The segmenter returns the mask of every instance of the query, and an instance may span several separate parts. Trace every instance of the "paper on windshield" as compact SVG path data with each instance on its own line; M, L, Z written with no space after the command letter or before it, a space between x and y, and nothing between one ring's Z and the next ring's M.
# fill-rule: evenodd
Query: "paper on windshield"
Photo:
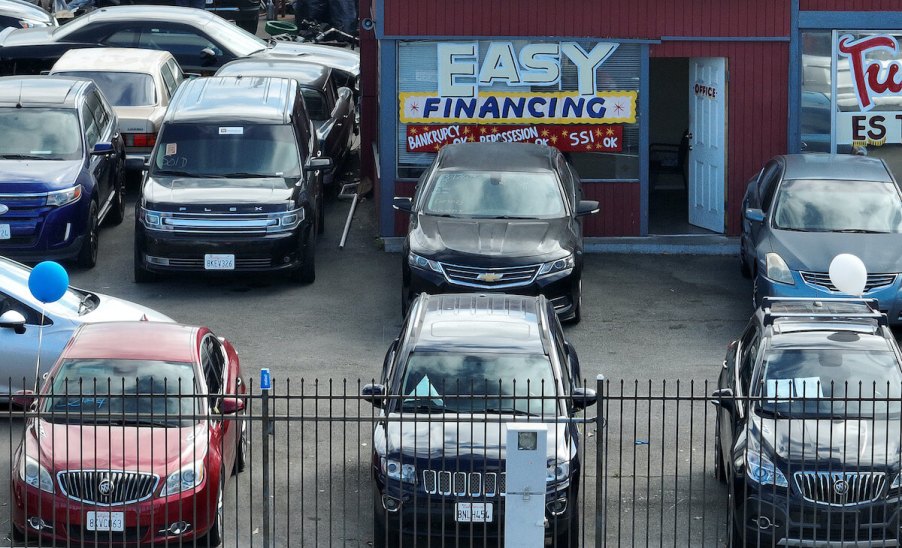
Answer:
M431 398L431 400L435 405L444 406L443 401L429 379L428 375L424 375L420 382L415 386L414 390L407 395L412 399Z
M243 135L243 127L219 127L217 132L221 135Z
M802 378L782 379L767 379L766 384L766 393L768 397L781 399L798 398L824 398L821 386L821 381L819 377L800 377Z

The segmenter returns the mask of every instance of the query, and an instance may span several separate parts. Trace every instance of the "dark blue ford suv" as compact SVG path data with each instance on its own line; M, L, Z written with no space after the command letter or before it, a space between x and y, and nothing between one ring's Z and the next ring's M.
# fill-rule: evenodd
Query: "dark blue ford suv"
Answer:
M124 143L118 132L116 115L95 84L91 80L46 76L0 77L0 222L0 254L26 261L75 259L81 267L94 267L97 259L99 224L105 220L118 225L124 218Z

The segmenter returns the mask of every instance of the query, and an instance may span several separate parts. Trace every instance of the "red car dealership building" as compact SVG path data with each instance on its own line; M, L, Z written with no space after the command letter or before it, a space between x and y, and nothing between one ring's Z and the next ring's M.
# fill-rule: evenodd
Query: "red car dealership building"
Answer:
M643 0L594 2L566 0L551 3L541 0L361 0L361 175L373 181L381 238L404 235L407 219L391 209L393 195L412 195L417 179L443 144L458 141L502 140L546 143L567 152L583 181L584 199L599 200L602 212L584 221L585 236L605 237L677 234L738 235L745 184L771 156L788 152L860 152L887 159L892 169L902 158L902 84L901 57L902 15L895 0Z

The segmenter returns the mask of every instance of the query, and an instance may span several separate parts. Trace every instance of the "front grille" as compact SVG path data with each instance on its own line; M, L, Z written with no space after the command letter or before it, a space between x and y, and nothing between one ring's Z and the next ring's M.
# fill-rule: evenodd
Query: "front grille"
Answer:
M807 471L794 473L796 485L803 497L812 502L833 505L848 505L873 501L877 499L883 494L886 487L886 474L882 472L853 472Z
M119 471L96 470L65 471L58 473L58 481L64 495L73 500L100 505L122 505L144 500L152 496L159 481L159 477L153 474Z
M44 218L51 208L46 205L46 195L24 195L2 194L0 198L0 204L6 205L10 209L0 217L0 223L10 224L12 239L1 241L5 245L33 245Z
M126 527L124 532L107 532L91 531L78 526L73 525L68 527L69 538L77 542L84 543L89 543L99 545L108 545L112 543L136 543L141 541L147 534L150 528L146 527Z
M801 271L800 273L804 281L811 285L822 287L832 292L840 292L830 280L829 273L821 272L811 272ZM868 274L864 290L866 293L876 289L892 285L897 277L897 273L884 273L880 274Z
M279 228L279 219L264 213L258 214L196 214L172 213L162 218L163 225L173 232L180 233L205 234L226 234L259 235L266 234L268 229Z
M236 257L235 262L235 270L250 269L263 269L272 267L272 259L268 257L264 258L242 258ZM157 258L157 260L164 259L168 262L168 266L177 268L194 269L204 270L205 262L203 258Z
M446 496L452 495L462 497L493 497L506 494L506 473L457 472L426 470L423 473L423 482L425 493Z
M489 288L503 288L527 285L534 280L541 264L515 267L497 268L482 268L440 263L449 282L470 287Z

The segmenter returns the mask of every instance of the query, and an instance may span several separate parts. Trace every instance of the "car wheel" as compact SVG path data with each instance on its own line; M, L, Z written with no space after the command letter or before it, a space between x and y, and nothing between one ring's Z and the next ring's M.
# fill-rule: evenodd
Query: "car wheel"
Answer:
M323 234L325 229L324 208L323 202L324 202L322 195L321 194L318 200L318 205L316 213L317 217L317 234Z
M390 523L393 518L380 508L378 498L375 502L373 517L373 548L394 548L400 546L400 534L394 531ZM379 497L377 492L376 497Z
M156 277L154 273L143 267L142 249L136 234L134 245L133 273L135 284L147 283L155 281Z
M751 269L746 261L746 257L745 246L740 239L739 265L741 275L745 278L751 278L752 274Z
M409 310L411 301L411 297L409 288L407 284L402 283L401 292L401 307L402 317L406 317Z
M10 526L10 534L11 540L17 543L23 543L23 544L27 541L27 537L25 533L18 528L18 527L11 523Z
M108 216L108 220L109 224L114 226L122 223L125 217L125 194L126 190L124 170L120 167L116 180L114 189L115 195Z
M572 297L572 301L574 302L574 309L573 313L568 322L573 325L579 324L581 320L581 312L582 290L581 278L578 284L577 290Z
M754 274L753 282L752 301L753 309L757 309L759 305L759 299L758 276Z
M219 491L217 495L217 506L213 524L207 535L207 541L204 545L211 547L216 547L221 545L223 540L224 526L224 501L225 479L225 471L221 470L219 485Z
M715 421L714 459L714 476L719 482L725 484L727 479L726 477L725 466L721 444L719 429L720 418L718 416Z
M301 258L301 264L294 272L292 276L293 280L300 283L305 284L313 283L315 280L315 254L316 242L315 227L311 226L307 229L303 246L300 252Z
M579 528L580 520L580 512L578 504L576 504L577 498L573 498L574 505L570 514L568 530L559 533L555 539L554 544L557 548L580 548L580 542Z
M92 201L89 210L87 230L84 237L77 259L78 266L85 268L92 268L96 265L99 245L99 227L98 210L96 202Z
M244 471L246 467L247 443L246 426L247 422L243 421L241 423L241 430L236 450L236 456L232 471L232 475L235 475Z

